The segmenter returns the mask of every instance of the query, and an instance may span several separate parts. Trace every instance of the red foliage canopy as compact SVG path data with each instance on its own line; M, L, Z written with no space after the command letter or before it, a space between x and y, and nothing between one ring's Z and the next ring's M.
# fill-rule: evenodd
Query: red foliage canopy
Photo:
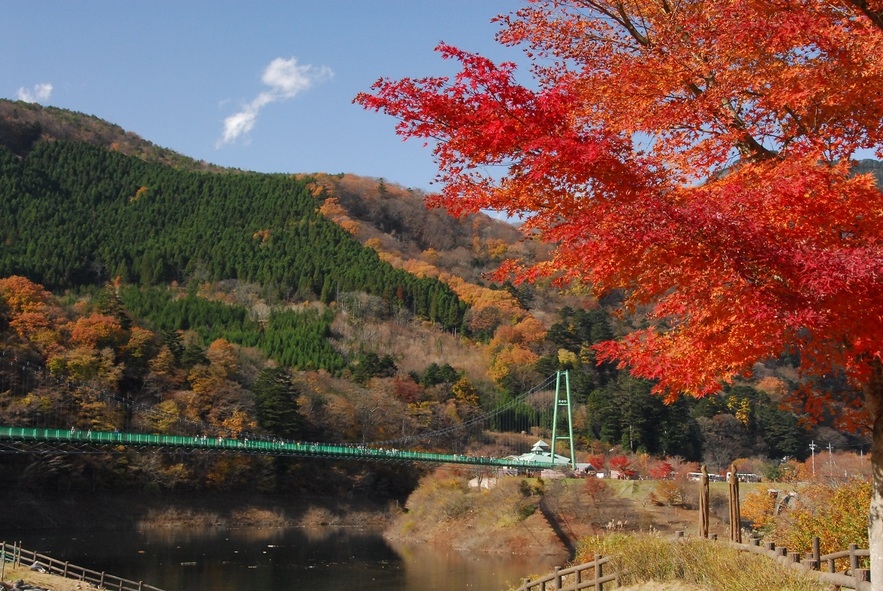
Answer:
M355 101L398 118L402 136L432 139L444 189L436 200L457 214L488 208L525 216L524 229L558 245L553 261L528 268L507 264L524 281L543 275L589 284L599 293L620 290L627 294L626 309L651 305L651 327L597 347L601 359L618 359L636 375L657 380L659 393L704 395L719 389L721 383L750 372L755 361L799 349L803 370L820 376L840 367L858 384L866 384L880 359L883 316L883 196L870 175L852 175L851 160L858 153L883 155L883 9L881 1L757 0L536 1L501 19L500 43L523 47L533 64L531 85L518 83L515 64L499 64L444 44L437 47L443 58L459 60L463 69L455 78L382 79Z

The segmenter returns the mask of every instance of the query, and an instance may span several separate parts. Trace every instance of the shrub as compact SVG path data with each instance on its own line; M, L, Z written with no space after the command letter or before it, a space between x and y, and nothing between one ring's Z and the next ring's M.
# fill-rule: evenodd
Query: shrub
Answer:
M775 517L774 513L776 504L776 497L768 492L760 490L755 490L744 495L740 506L741 516L751 522L751 525L754 530L762 533L768 532L774 525L775 521Z
M844 482L831 482L823 484L812 484L801 491L797 506L789 509L776 520L773 538L777 545L784 546L793 551L805 552L810 550L813 536L819 536L822 554L847 549L850 543L855 543L860 547L868 547L867 517L872 487L871 482L863 479L852 479Z
M591 476L585 478L584 490L588 497L596 504L600 503L610 498L612 493L611 493L609 485L602 479Z
M682 506L684 502L679 485L673 481L664 480L657 482L653 489L649 494L649 498L652 503L662 506Z

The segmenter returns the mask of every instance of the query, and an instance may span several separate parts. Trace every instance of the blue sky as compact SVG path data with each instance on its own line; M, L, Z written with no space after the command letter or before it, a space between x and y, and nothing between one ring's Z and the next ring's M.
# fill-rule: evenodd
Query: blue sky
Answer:
M31 0L6 4L0 24L0 97L28 100L94 115L123 127L158 145L220 165L264 172L344 172L382 178L404 186L429 190L436 171L429 150L416 140L404 142L394 134L394 120L352 104L352 98L379 78L453 74L456 66L442 61L433 49L440 40L499 61L519 59L519 51L497 45L493 38L498 26L489 22L495 15L513 11L523 3L518 0L300 0L278 1L179 0L171 1L85 0L81 2Z

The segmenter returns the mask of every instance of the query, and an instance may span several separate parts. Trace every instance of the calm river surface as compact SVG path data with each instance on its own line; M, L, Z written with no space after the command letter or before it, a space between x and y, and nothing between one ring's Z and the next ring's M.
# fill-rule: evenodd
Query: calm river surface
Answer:
M79 534L12 532L0 531L0 539L22 541L24 548L91 569L133 580L140 580L168 591L290 591L307 589L311 591L450 591L459 590L504 591L527 575L544 574L563 561L564 557L502 557L480 554L467 554L426 546L392 547L375 531L353 528L322 527L282 529L149 529L130 533L102 532Z

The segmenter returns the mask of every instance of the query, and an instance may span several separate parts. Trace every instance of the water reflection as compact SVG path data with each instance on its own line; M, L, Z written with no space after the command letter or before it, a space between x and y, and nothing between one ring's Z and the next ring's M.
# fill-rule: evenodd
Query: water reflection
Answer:
M546 572L561 561L561 557L502 557L479 554L466 555L446 549L427 546L389 546L378 531L354 528L318 527L314 528L250 528L232 529L206 528L154 528L133 532L99 532L75 535L66 534L0 533L0 539L20 539L25 547L81 566L134 580L141 580L169 591L208 589L215 591L265 590L280 591L307 589L314 591L350 590L357 587L361 591L450 591L468 589L504 590L527 575Z
M401 589L431 591L444 591L472 589L491 590L504 590L518 585L526 576L549 572L556 566L563 566L567 556L502 556L493 554L477 553L466 554L445 548L439 548L426 545L414 546L402 546L396 545L395 548L405 564L405 586Z

